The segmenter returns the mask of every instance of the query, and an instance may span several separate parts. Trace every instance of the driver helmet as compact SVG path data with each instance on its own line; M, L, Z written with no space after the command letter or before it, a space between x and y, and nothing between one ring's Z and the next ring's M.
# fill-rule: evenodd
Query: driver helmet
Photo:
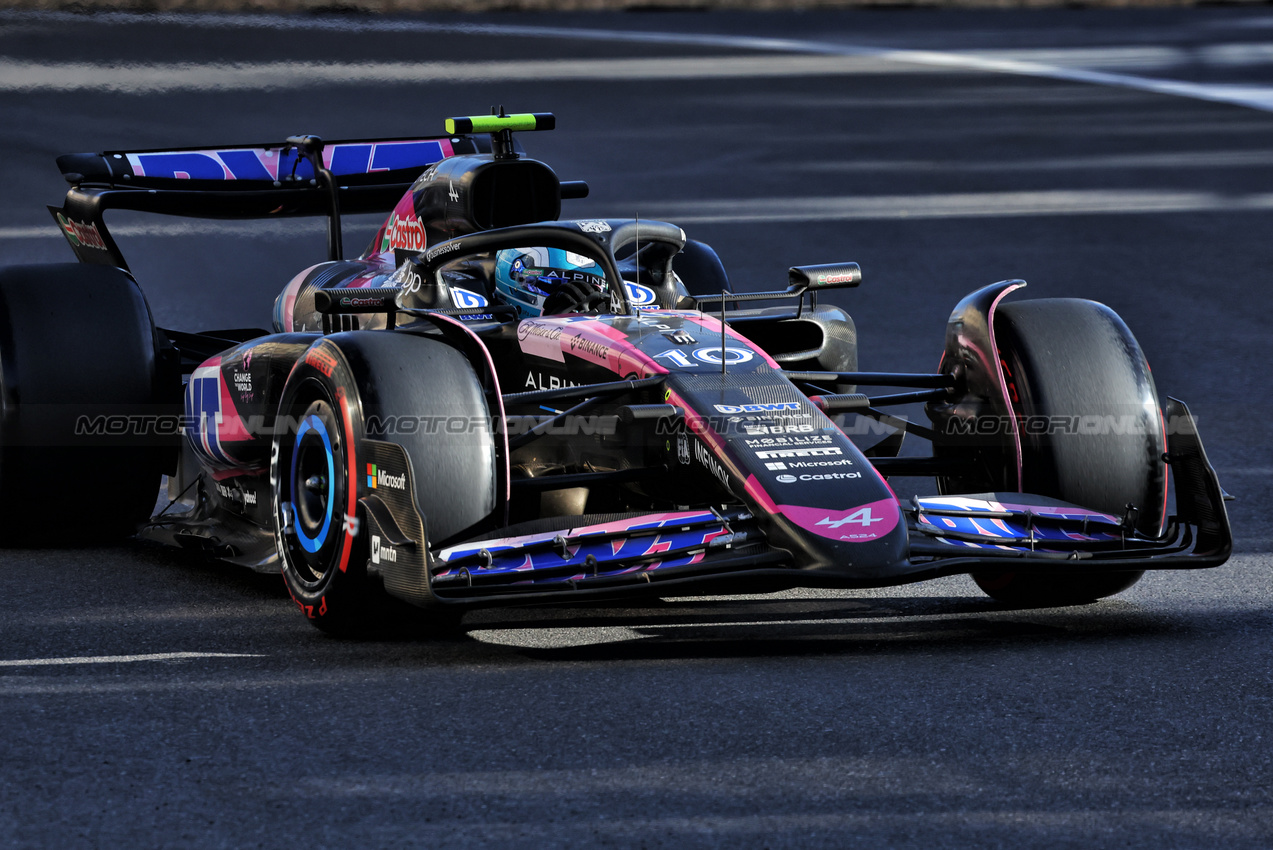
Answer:
M542 316L549 297L564 284L575 282L594 288L599 293L605 293L605 278L599 266L589 257L557 248L516 248L497 251L495 267L495 288L505 302L515 307L523 318Z

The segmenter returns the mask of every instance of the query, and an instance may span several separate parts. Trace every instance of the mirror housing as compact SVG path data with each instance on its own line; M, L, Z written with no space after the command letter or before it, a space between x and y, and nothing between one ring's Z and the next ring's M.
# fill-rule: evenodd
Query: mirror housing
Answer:
M862 276L860 266L854 262L837 263L791 267L788 272L790 287L816 291L820 290L857 287L861 282Z

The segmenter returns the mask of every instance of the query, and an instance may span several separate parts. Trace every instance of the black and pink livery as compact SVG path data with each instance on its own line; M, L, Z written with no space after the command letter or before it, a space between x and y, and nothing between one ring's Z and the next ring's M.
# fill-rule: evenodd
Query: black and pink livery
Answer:
M331 143L299 136L285 145L76 155L58 160L76 185L53 215L82 263L128 272L101 216L110 207L225 218L326 214L332 223L329 258L297 274L277 296L270 330L192 332L152 328L154 406L179 415L179 436L145 455L148 469L166 472L171 502L142 523L141 534L264 570L281 570L298 605L321 627L345 630L381 616L389 599L438 615L469 606L646 594L746 591L794 586L878 586L967 571L993 596L1008 601L1080 601L1119 592L1147 569L1213 566L1226 560L1231 544L1221 491L1183 403L1161 404L1138 346L1119 318L1101 305L1068 299L1001 303L1021 282L998 283L967 296L950 316L939 369L929 374L860 371L853 321L828 298L861 280L854 263L794 267L780 291L733 294L716 254L671 223L616 219L558 220L562 199L587 195L584 183L562 183L546 165L522 156L511 131L547 124L547 116L523 116L485 138L472 135ZM496 251L532 245L562 248L594 259L608 283L608 310L520 319L500 302L491 280ZM340 215L376 209L389 215L360 257L342 258ZM924 403L930 423L920 426L886 409ZM932 442L931 454L900 455L905 435ZM1060 325L1080 343L1058 351L1048 329ZM1167 470L1176 473L1173 511Z

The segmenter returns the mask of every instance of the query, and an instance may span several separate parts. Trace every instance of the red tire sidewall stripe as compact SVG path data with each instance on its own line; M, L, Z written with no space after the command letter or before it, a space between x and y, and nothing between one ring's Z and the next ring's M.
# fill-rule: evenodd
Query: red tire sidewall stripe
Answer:
M338 567L341 572L346 572L350 557L354 537L359 529L350 527L352 519L357 517L357 498L358 488L356 448L351 418L348 407L348 398L344 387L336 386L335 394L344 432L348 467L347 474L347 508L341 521L344 529L341 552Z

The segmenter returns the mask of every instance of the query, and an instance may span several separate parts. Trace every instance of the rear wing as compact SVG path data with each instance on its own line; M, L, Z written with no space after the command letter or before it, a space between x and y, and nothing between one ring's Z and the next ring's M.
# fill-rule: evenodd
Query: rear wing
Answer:
M292 143L74 154L58 157L57 165L72 186L61 207L48 207L80 262L128 268L102 217L107 209L122 209L197 218L244 219L328 215L338 231L339 214L333 215L333 192L324 183L328 174L333 178L335 208L345 213L389 212L427 167L451 156L491 152L490 139L483 136L452 135L427 137L323 142L312 137L297 137ZM318 141L317 152L293 143L305 139ZM321 169L315 170L317 156L321 156Z

